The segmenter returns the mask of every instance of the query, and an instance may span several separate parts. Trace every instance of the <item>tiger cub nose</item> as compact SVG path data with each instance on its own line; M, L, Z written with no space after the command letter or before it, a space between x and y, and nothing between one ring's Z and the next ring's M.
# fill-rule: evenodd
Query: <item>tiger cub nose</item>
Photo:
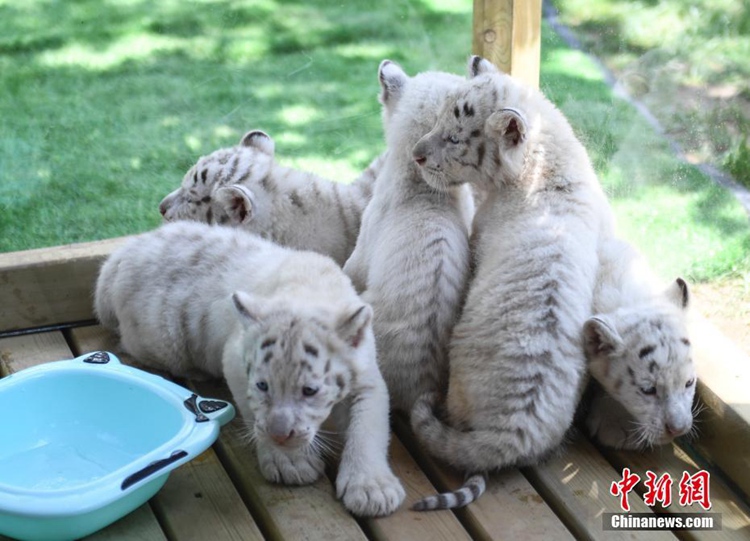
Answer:
M285 443L294 436L295 432L296 431L292 430L287 434L270 434L273 441L279 445L283 445Z
M680 426L667 422L665 425L665 429L668 434L672 437L676 437L686 433L690 428L685 426Z

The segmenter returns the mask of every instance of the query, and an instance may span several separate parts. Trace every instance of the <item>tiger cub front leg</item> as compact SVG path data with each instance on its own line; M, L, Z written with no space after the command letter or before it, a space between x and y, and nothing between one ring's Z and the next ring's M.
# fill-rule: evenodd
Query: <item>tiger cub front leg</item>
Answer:
M343 502L345 507L355 515L364 516L381 516L390 514L398 508L405 496L405 492L399 480L393 473L388 463L387 455L390 433L388 417L388 397L386 385L377 368L364 380L369 382L352 393L348 415L347 437L336 482L337 495Z
M268 442L260 440L257 443L257 454L261 472L265 479L274 483L301 485L313 483L322 475L325 465L323 460L309 447L291 450L282 450Z

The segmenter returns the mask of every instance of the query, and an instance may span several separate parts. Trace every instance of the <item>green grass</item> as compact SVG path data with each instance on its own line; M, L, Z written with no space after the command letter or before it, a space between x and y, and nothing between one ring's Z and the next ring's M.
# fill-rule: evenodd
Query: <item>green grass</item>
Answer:
M397 60L411 73L431 69L464 73L471 37L471 3L466 0L382 0L378 2L334 3L323 0L184 1L104 0L0 2L0 252L112 237L147 230L161 222L156 206L201 154L235 143L250 128L266 129L276 140L279 161L340 180L349 180L383 149L376 71L381 58ZM750 235L746 216L733 198L692 168L680 163L632 108L614 97L595 68L582 54L568 48L545 26L543 30L542 89L567 114L588 150L613 203L623 235L639 244L662 274L704 281L749 269Z
M562 21L574 29L586 48L599 57L616 72L624 86L646 103L661 122L695 160L712 163L723 168L745 186L750 187L750 62L750 9L746 0L591 0L554 0Z
M465 2L397 0L336 3L325 1L210 1L84 0L0 2L0 252L110 237L149 229L160 223L157 206L162 197L177 186L184 172L203 154L237 142L247 129L262 128L276 138L280 159L289 164L313 169L332 178L349 180L383 149L379 115L377 66L385 56L401 62L409 72L427 69L462 71L470 45L471 17Z
M593 63L582 53L566 48L553 32L543 32L541 88L564 112L586 146L615 211L620 233L643 250L657 271L666 278L681 275L693 281L706 281L722 276L747 273L750 267L750 226L746 212L730 193L719 187L693 167L678 160L671 152L666 142L656 134L631 106L613 96Z

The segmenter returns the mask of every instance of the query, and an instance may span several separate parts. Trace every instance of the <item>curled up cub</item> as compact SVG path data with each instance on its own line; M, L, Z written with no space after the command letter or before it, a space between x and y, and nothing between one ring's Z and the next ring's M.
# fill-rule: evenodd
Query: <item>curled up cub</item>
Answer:
M273 139L259 129L245 134L237 146L220 149L200 158L185 175L179 188L167 195L160 204L159 209L165 221L192 220L211 224L215 223L240 227L284 246L314 251L331 257L342 266L353 250L359 230L362 213L371 196L373 181L385 157L379 156L352 184L334 182L310 173L280 165L275 160L275 145Z
M225 378L240 412L253 433L261 472L268 481L295 484L313 483L323 472L319 426L332 412L341 420L346 439L336 482L337 494L352 513L365 516L390 515L404 499L404 491L386 460L389 435L387 389L376 364L371 308L358 297L350 281L333 261L319 254L283 248L238 229L217 227L187 221L172 223L135 238L113 253L102 266L95 291L95 311L102 324L120 335L123 349L140 361L165 369L177 376L201 374Z
M638 449L669 443L676 437L690 432L693 420L693 402L696 380L686 322L689 294L687 283L679 278L664 291L649 269L644 257L626 242L613 238L603 242L600 248L600 266L594 298L593 310L595 315L587 320L584 327L585 343L589 371L594 380L586 421L589 433L604 445L617 448Z
M469 61L470 78L447 97L434 128L415 145L414 157L420 157L426 175L449 179L464 179L484 187L486 193L473 221L472 241L475 269L460 319L454 329L449 348L450 377L444 412L428 400L418 401L412 413L412 428L431 454L472 475L459 491L425 499L416 505L419 510L462 506L476 499L485 489L485 471L539 462L560 446L573 420L585 380L586 363L583 351L582 328L590 313L598 260L597 248L600 237L612 229L611 211L585 150L562 113L539 92L498 71L487 61L475 56Z
M373 329L376 337L379 365L388 386L393 408L409 414L417 398L426 393L441 392L447 383L447 345L463 299L469 264L468 231L473 212L473 201L469 186L460 181L444 182L426 180L411 151L416 141L432 127L442 98L464 79L447 73L427 72L410 77L395 63L385 59L379 67L380 95L387 146L386 158L376 179L372 200L364 212L360 234L354 251L344 267L362 297L374 310Z

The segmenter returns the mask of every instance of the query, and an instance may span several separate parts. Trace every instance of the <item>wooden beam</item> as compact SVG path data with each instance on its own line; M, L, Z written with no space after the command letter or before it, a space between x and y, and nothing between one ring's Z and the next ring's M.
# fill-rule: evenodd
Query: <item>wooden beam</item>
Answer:
M93 289L101 262L112 250L123 242L125 238L114 239L18 252L0 254L0 331L10 331L91 319L93 315L92 299Z
M697 313L692 313L689 331L694 350L693 355L699 380L697 392L705 408L699 416L697 423L698 436L690 445L713 464L720 466L750 501L750 397L748 391L750 387L750 356L728 338L710 322Z
M542 4L541 0L473 0L473 52L491 61L503 71L519 79L526 84L538 89L539 83L541 43L541 22Z

